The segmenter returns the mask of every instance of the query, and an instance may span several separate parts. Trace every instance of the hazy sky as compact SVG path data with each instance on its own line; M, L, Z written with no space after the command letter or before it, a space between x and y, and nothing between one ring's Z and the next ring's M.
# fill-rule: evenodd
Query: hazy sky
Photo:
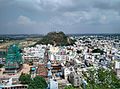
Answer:
M25 34L43 34L52 31L63 31L66 33L82 33L80 34L87 33L120 33L120 0L0 0L0 34Z

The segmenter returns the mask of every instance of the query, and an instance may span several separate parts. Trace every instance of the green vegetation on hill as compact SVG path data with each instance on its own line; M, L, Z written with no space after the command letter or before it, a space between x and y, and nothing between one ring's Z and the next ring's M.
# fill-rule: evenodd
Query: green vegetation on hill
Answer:
M57 46L63 46L72 45L74 42L75 41L71 39L62 32L50 32L45 36L38 42L35 44L51 44Z

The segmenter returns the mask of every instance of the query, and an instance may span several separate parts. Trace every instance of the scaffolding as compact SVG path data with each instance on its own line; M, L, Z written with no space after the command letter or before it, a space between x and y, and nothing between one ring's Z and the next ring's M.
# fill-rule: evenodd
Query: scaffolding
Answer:
M7 52L5 63L5 69L8 70L18 70L21 66L23 63L22 56L20 52L20 47L19 49L18 45L13 44L15 45L10 45Z

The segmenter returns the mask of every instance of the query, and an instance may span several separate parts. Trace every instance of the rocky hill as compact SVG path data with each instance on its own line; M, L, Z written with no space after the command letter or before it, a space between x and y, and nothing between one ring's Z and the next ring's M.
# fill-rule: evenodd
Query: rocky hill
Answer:
M36 43L39 44L51 44L55 46L61 46L72 45L74 42L75 41L71 39L62 32L50 32L45 36L38 42Z

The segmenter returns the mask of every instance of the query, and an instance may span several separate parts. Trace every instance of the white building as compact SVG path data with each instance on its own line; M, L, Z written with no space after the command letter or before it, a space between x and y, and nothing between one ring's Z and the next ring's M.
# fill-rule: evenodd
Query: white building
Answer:
M48 85L48 89L58 89L58 84L57 80L53 79L50 79Z
M28 47L23 49L23 53L24 51L23 55L23 59L26 60L35 60L44 59L45 47L44 45L36 45L36 47Z
M117 62L116 60L115 64L115 68L117 76L120 77L120 62Z

